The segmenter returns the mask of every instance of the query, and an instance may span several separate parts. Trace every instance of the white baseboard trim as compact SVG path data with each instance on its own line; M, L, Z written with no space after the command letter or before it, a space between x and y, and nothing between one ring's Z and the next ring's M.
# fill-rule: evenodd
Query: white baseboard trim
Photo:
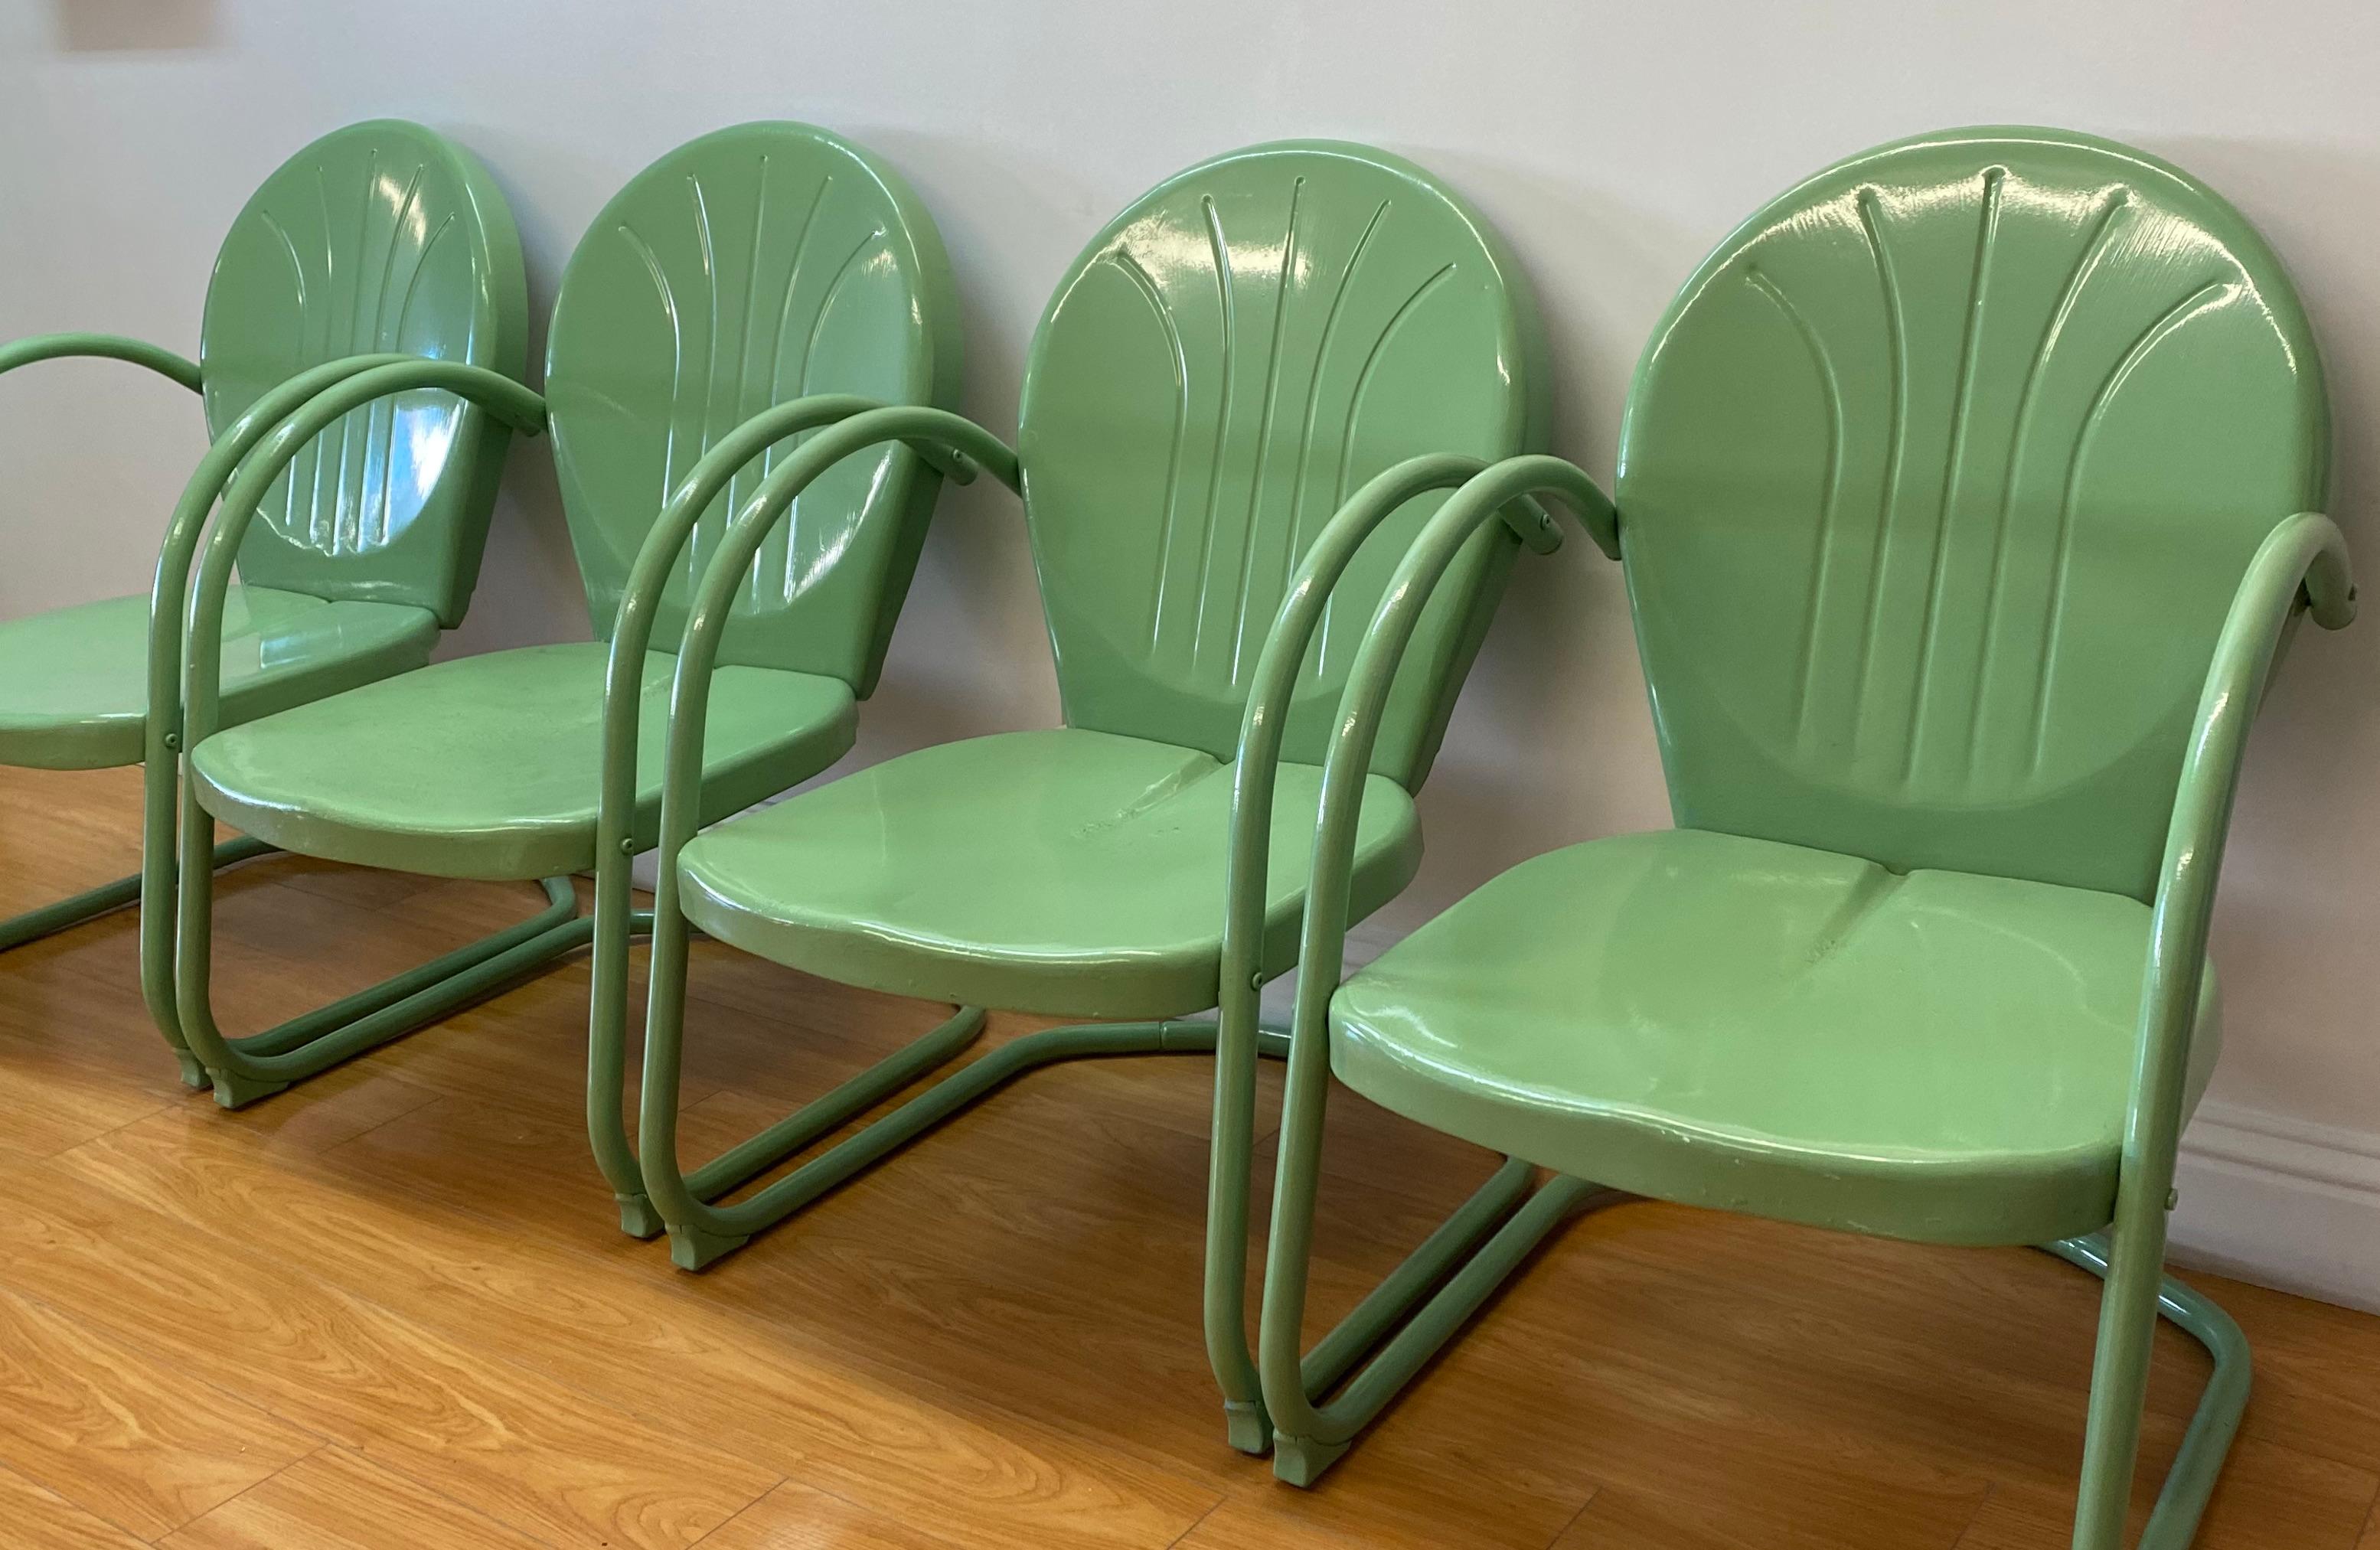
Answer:
M2177 1263L2367 1311L2380 1312L2380 1133L2326 1126L2228 1104L2204 1103L2183 1138L2178 1171L2179 1205L2170 1220L2171 1258Z

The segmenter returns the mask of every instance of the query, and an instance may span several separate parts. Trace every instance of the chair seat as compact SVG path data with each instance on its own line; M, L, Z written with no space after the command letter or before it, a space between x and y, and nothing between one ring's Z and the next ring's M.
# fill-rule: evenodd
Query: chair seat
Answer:
M462 878L529 879L591 869L595 861L606 647L597 642L505 650L443 662L209 736L195 751L190 763L200 805L220 819L287 850L354 864ZM835 678L733 665L714 673L706 739L705 823L735 811L820 772L852 745L856 712L850 688ZM673 655L652 652L645 659L635 833L640 849L655 843Z
M97 769L139 764L144 754L150 605L146 597L125 597L69 607L0 624L0 764L43 769ZM417 667L427 660L440 633L435 615L409 605L324 599L271 588L234 586L227 590L223 630L223 712L230 725Z
M2132 1067L2151 912L2131 898L1994 877L1930 870L1900 875L1857 858L1721 833L1676 830L1613 838L1543 854L1506 872L1385 953L1341 987L1331 1006L1331 1063L1342 1080L1378 1103L1435 1128L1563 1172L1664 1199L1916 1240L1969 1243L2042 1241L2095 1229L2110 1220ZM2211 970L2194 1034L2186 1103L2194 1108L2220 1039Z
M853 985L901 994L1058 1016L1128 1019L1182 1016L1217 1004L1233 767L1183 746L1088 731L1064 729L994 735L930 747L871 767L699 835L680 853L684 914L709 934L773 961ZM1321 772L1316 768L1281 766L1271 835L1265 964L1274 974L1293 963ZM1375 775L1366 786L1353 890L1354 914L1368 914L1409 881L1421 854L1411 798L1392 781Z

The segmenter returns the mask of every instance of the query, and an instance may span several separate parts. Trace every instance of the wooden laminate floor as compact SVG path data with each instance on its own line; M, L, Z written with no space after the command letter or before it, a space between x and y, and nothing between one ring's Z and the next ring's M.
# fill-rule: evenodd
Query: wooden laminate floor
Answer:
M2095 1283L2038 1254L1923 1249L1635 1204L1574 1224L1318 1491L1298 1493L1224 1447L1197 1326L1208 1068L1183 1057L1079 1065L1036 1074L705 1276L674 1272L660 1247L621 1238L580 1135L583 962L238 1115L181 1090L137 993L134 919L127 913L5 956L0 976L0 1544L188 1550L579 1546L820 1547L1404 1546L2000 1550L2064 1545L2087 1376ZM2380 1319L2204 1277L2256 1345L2256 1397L2200 1543L2211 1549L2380 1550ZM528 913L534 890L410 878L274 857L231 875L222 891L218 1006L235 1031L283 1017ZM688 1147L723 1144L926 1025L939 1009L838 989L705 944L696 949ZM1333 1318L1490 1169L1490 1159L1350 1101L1334 1111L1315 1302ZM131 868L134 777L0 772L0 910L13 912ZM2205 1363L2170 1331L2159 1344L2143 1483L2170 1457Z

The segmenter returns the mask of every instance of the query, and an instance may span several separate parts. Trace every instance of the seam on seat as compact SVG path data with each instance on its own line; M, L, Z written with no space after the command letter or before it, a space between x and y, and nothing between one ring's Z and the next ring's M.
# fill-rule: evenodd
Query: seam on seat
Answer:
M1893 871L1878 864L1871 864L1871 869L1864 874L1815 935L1810 955L1810 968L1817 968L1849 941L1859 927L1882 909L1888 901L1908 882L1910 875Z
M1111 814L1088 820L1075 830L1076 836L1087 837L1120 828L1177 798L1200 782L1231 768L1215 761L1211 756L1196 750L1182 749L1187 762L1148 786Z

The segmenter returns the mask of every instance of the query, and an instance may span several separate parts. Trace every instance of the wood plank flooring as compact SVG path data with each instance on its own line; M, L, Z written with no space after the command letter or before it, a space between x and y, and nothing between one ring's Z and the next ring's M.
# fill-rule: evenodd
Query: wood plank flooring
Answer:
M1085 1064L1037 1073L702 1277L620 1235L581 1137L583 961L238 1115L183 1091L140 1004L128 912L0 958L0 1544L220 1550L705 1546L705 1550L1480 1545L1524 1550L2045 1550L2066 1544L2091 1345L2094 1282L2038 1254L1919 1249L1640 1204L1571 1227L1318 1490L1300 1494L1225 1447L1197 1327L1208 1067L1185 1057ZM2210 1550L2380 1550L2380 1319L2205 1277L2256 1346L2256 1397L2200 1542ZM284 1017L532 912L534 889L443 882L272 857L226 877L218 935L219 1011L233 1030ZM702 943L695 951L686 1144L692 1156L728 1143L926 1026L940 1009L844 990ZM1490 1169L1491 1159L1348 1099L1334 1110L1315 1294L1317 1327L1341 1314ZM137 775L0 772L0 912L11 913L133 869ZM2159 1342L2140 1507L2180 1437L2204 1360L2170 1331ZM996 1018L995 1041L1037 1025Z

